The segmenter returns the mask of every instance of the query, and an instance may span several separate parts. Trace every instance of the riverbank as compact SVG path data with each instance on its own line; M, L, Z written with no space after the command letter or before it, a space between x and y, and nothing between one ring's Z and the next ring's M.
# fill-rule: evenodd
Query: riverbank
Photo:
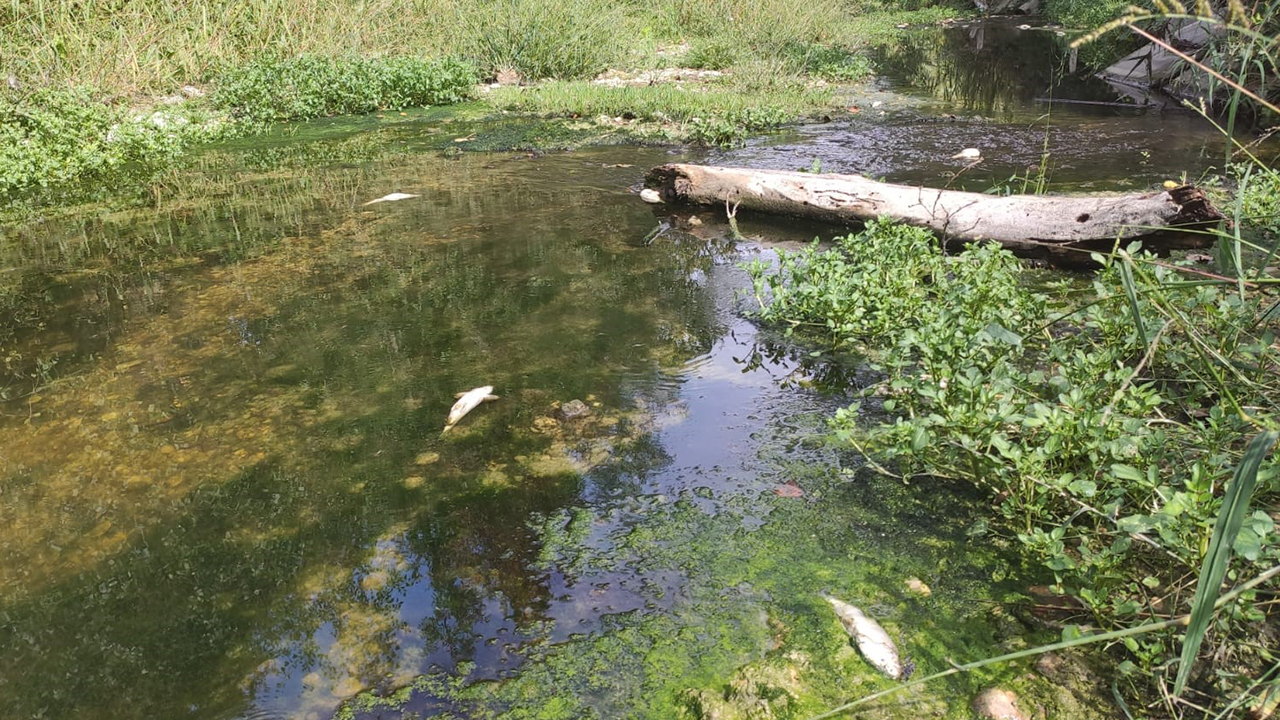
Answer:
M402 111L475 99L493 110L613 123L641 138L724 144L813 115L839 111L850 92L832 88L857 82L872 72L864 52L908 24L933 22L964 13L946 2L903 11L869 0L850 6L832 0L717 3L693 6L668 1L644 6L588 0L560 4L539 0L497 3L474 0L408 7L374 4L345 15L332 6L299 8L231 2L225 21L212 25L203 8L173 8L161 3L140 3L124 14L105 4L53 4L0 10L0 24L11 30L0 43L0 60L11 73L0 95L0 197L19 199L39 194L41 204L85 194L95 182L130 176L150 176L196 146L262 131L274 123L340 115ZM406 44L423 54L403 55ZM305 24L281 16L309 17Z

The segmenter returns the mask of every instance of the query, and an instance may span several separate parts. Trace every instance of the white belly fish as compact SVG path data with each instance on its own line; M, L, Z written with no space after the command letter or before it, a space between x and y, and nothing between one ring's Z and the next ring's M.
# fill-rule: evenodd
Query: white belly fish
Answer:
M498 400L498 396L492 395L494 386L483 386L455 395L458 399L450 410L447 421L442 433L447 432L451 429L464 417L483 402Z
M895 645L884 629L873 619L854 606L829 596L823 596L832 606L847 632L854 639L859 650L868 662L887 676L895 680L904 679L906 673Z
M379 198L363 203L364 206L385 202L392 202L419 197L418 195L414 194L403 193L395 192Z

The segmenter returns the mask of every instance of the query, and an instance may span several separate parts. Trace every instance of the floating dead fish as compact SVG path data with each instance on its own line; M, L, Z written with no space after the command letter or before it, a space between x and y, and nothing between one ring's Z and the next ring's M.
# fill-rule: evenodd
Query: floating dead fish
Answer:
M952 159L977 160L981 160L981 151L976 148L966 148L952 157Z
M447 421L442 433L448 432L452 428L471 411L483 402L498 400L498 396L492 395L494 386L483 386L455 395L458 399L452 407L448 416Z
M657 190L650 188L644 188L639 194L641 199L645 202L651 204L657 204L662 202L661 196Z
M830 596L823 596L833 607L838 617L848 633L854 639L859 650L866 660L877 669L892 679L904 679L908 673L900 659L895 645L884 629L873 619L856 607Z
M419 195L413 194L395 192L367 202L362 205L365 206L385 202L392 202L419 197Z

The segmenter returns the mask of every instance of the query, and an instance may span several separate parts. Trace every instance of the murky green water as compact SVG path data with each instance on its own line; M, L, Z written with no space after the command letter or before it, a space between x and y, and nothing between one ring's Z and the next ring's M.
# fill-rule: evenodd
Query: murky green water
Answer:
M769 707L776 717L797 717L888 684L859 659L819 594L830 591L874 612L924 673L1026 643L1032 630L1011 617L1004 603L1037 579L979 527L985 504L954 487L906 485L858 470L857 456L819 442L824 418L848 399L826 390L869 381L856 368L775 345L744 317L742 260L814 233L786 223L743 227L756 242L734 243L714 215L661 217L627 191L649 167L687 154L632 146L549 154L445 152L456 127L431 114L395 124L341 121L202 154L196 168L169 176L124 210L119 202L4 229L0 267L0 648L0 707L9 718L327 718L340 711L376 717L665 718ZM1025 123L1032 98L999 99L979 112L1008 118L984 123L925 122L939 95L888 95L912 118L808 127L711 160L788 167L812 155L829 169L880 172L902 179L930 179L946 165L934 155L971 145L967 132L1038 157L1041 128ZM963 716L975 689L998 678L1056 716L1106 716L1093 691L1064 691L1018 666L942 684L873 707L870 717ZM1179 162L1208 162L1216 142L1199 128L1187 154L1151 156L1156 168L1111 161L1090 168L1099 188L1156 183ZM1186 118L1079 113L1061 125L1083 139L1106 127L1118 149L1161 121L1190 137ZM455 392L490 383L499 395L444 436L439 433ZM559 407L576 399L592 408L588 417L564 420ZM399 203L361 204L395 190L421 195ZM905 587L911 577L932 587L926 598Z

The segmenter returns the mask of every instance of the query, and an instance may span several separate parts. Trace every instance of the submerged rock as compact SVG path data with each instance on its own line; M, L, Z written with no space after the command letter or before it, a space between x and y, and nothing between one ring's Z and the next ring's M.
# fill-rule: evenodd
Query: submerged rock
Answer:
M990 688L978 694L972 702L972 708L975 714L987 720L1029 720L1028 716L1019 709L1016 695L1010 691L999 688Z
M913 577L907 579L904 584L908 591L923 597L930 597L932 594L931 588L925 583L917 578Z
M578 399L575 399L561 405L558 413L561 419L566 420L572 420L586 417L590 415L592 411L584 402Z
M538 434L553 435L560 432L560 424L556 419L546 416L536 416L533 422L533 431Z

